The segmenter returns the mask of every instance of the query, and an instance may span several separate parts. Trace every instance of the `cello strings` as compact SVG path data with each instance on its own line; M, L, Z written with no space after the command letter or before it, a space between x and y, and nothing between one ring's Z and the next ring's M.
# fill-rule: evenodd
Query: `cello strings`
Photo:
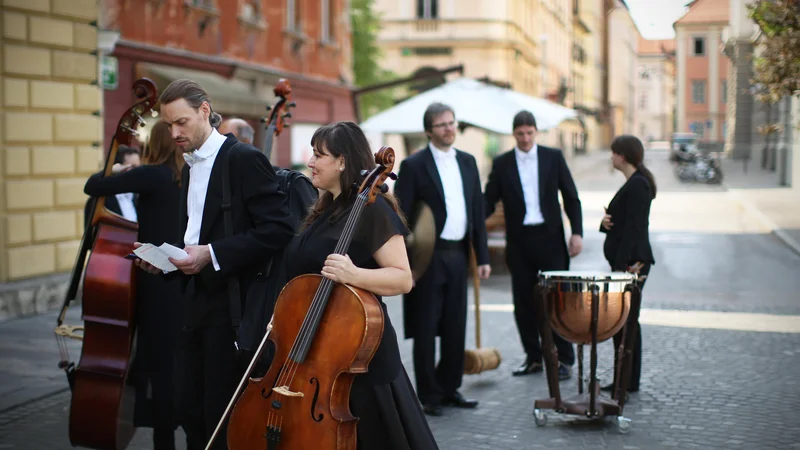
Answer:
M306 317L312 319L308 322L304 321L304 325L301 329L301 332L295 342L300 344L299 348L312 345L310 341L313 337L313 324L316 320L316 316L321 316L327 303L324 297L328 297L334 288L334 282L328 278L324 278L321 287L317 292L313 301L309 312ZM345 247L349 246L349 239L350 241L361 213L366 203L366 195L359 194L353 211L349 216L342 234L343 239L340 238L334 252L338 254L344 254ZM296 373L298 365L295 361L291 363L288 378L290 384Z
M305 320L293 347L297 346L298 340L300 344L299 348L309 345L312 338L314 318L323 314L327 302L323 299L330 295L334 286L334 282L328 278L324 278L322 283L326 285L317 291L309 312L305 318L311 318L310 322ZM345 247L349 246L349 241L354 231L361 213L366 203L366 196L359 194L357 200L354 210L350 215L343 231L342 235L345 239L340 239L333 253L344 254ZM291 383L296 373L299 364L291 360L290 364L287 387ZM330 290L327 295L322 293L326 290Z

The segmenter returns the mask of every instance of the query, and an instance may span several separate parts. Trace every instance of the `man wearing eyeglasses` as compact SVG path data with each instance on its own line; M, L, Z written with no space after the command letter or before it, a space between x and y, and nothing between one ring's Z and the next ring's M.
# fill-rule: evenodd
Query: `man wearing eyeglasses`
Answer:
M395 187L395 193L412 230L416 219L413 215L417 202L423 202L433 213L437 238L432 258L425 272L417 281L413 290L404 297L404 321L406 338L414 338L413 357L418 396L426 413L435 416L442 415L443 406L475 408L479 401L465 398L458 392L462 380L464 364L468 262L470 248L474 249L477 259L479 276L485 280L490 274L489 258L482 191L476 160L471 154L453 148L457 126L453 109L443 103L432 103L423 115L424 130L429 139L428 146L409 156L401 163ZM441 336L439 365L435 364L435 336Z

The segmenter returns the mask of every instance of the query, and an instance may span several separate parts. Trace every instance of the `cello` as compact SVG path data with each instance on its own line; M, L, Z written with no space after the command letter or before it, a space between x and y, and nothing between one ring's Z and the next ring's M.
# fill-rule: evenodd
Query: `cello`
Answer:
M132 389L127 382L131 359L134 355L135 313L135 264L124 256L130 253L138 234L138 224L111 212L105 206L105 197L99 197L93 202L90 222L84 232L63 305L54 331L61 356L59 367L65 370L72 393L69 417L69 438L72 445L101 450L119 450L127 447L135 431L132 420L134 401ZM151 80L143 78L136 81L132 87L138 100L120 118L105 163L104 176L110 176L119 145L130 145L133 136L137 134L137 127L145 124L142 115L151 110L157 101L157 88ZM67 309L77 294L82 274L83 278L82 311L83 327L64 324ZM70 359L66 343L67 338L82 340L81 356L77 366ZM91 250L84 274L83 268L86 254Z
M229 450L267 449L318 450L355 450L357 441L356 427L359 419L351 415L349 404L350 390L356 374L365 373L381 341L384 325L383 310L374 294L359 288L334 282L317 274L305 274L292 279L283 289L277 300L274 314L254 361L269 338L275 346L275 356L267 373L261 378L251 378L231 412L227 436ZM365 178L359 187L355 203L334 251L338 254L347 254L363 209L374 202L379 192L387 192L386 178L397 178L393 172L394 150L384 146L375 156L377 167L371 171L363 171Z
M262 118L261 121L267 124L261 148L267 159L270 159L273 145L274 136L280 135L284 127L289 125L285 125L285 119L291 118L291 113L288 109L296 106L295 102L291 100L292 89L288 80L281 78L273 90L274 95L280 99L274 106L267 105L266 110L271 113L268 118Z

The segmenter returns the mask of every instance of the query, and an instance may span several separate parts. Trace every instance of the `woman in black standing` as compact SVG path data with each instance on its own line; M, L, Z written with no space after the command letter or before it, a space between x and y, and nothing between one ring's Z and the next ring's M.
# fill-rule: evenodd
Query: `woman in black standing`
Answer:
M177 426L173 398L173 362L177 331L180 326L181 285L178 279L166 280L162 276L136 271L136 295L137 317L136 353L129 377L136 389L135 427L153 427L154 450L175 450L174 433ZM97 197L129 192L138 194L137 210L138 220L138 241L158 246L165 242L173 244L182 242L177 214L180 205L181 187L181 172L184 162L182 154L177 148L165 123L159 120L152 128L148 144L142 156L143 165L126 170L115 165L114 175L104 178L102 172L91 176L83 189L86 194Z
M641 277L646 277L649 273L651 265L655 263L649 239L649 216L651 204L656 195L656 185L653 175L644 164L644 146L636 136L623 135L615 138L611 144L613 167L623 173L627 180L613 198L607 209L600 228L601 232L605 233L604 254L613 271L623 271L637 273ZM640 329L637 325L638 332L634 349L632 369L628 392L638 392L640 383L642 342ZM615 352L615 378L612 384L604 387L603 390L615 392L617 354L616 353L622 338L622 330L613 337ZM643 289L646 279L640 279L639 287Z
M350 397L350 408L354 416L358 417L357 438L359 450L425 450L438 448L401 361L397 338L381 296L405 294L412 288L412 278L403 237L408 232L395 198L390 194L379 194L375 202L364 209L347 255L333 254L358 193L351 186L361 180L360 171L375 169L374 155L362 130L353 122L338 122L319 128L312 137L313 155L308 164L312 172L312 184L323 192L296 236L286 248L286 253L294 256L285 259L284 270L288 280L303 274L320 274L334 281L358 287L375 294L384 310L384 333L366 374L355 375Z

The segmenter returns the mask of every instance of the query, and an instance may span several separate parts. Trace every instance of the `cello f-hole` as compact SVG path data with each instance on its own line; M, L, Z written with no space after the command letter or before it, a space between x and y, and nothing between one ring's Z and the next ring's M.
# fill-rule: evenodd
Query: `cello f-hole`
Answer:
M266 399L270 397L274 389L277 384L278 379L283 371L283 367L281 367L281 368L277 373L274 380L272 385L268 391L266 388L262 388L261 393L262 398Z
M320 384L318 379L315 377L310 379L309 383L313 385L316 381L316 386L315 391L310 409L310 413L313 420L318 423L322 421L325 415L321 413L317 416L315 416L315 410L319 394Z

